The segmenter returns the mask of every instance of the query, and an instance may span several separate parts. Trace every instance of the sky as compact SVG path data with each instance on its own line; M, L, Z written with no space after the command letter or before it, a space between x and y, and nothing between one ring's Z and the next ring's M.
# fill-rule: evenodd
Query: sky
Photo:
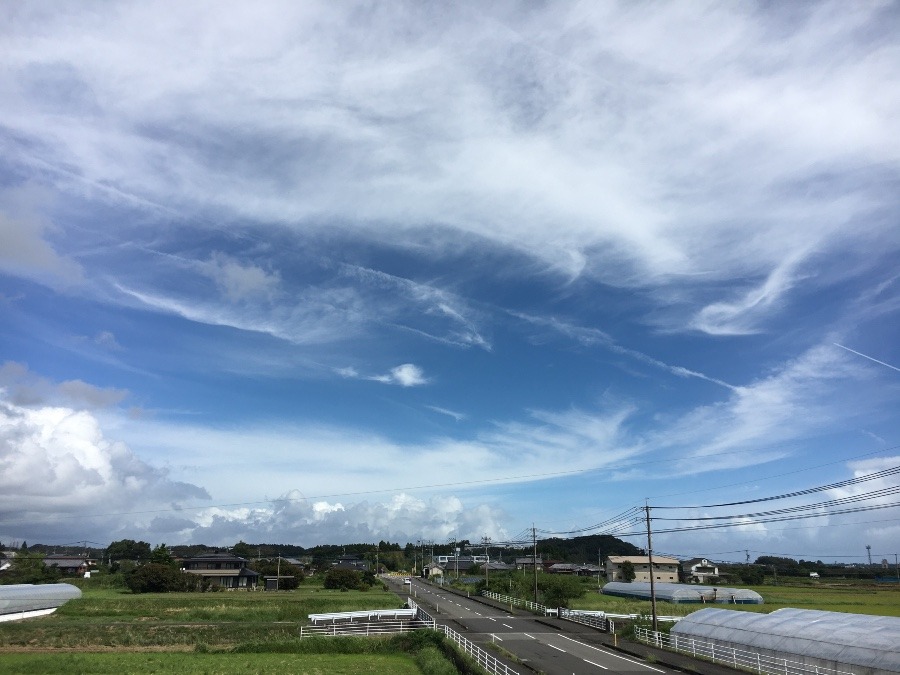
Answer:
M417 542L504 541L610 532L644 548L638 508L649 505L655 531L711 522L661 519L746 515L737 527L654 534L654 552L739 561L769 554L844 562L890 559L900 550L897 474L848 485L842 482L900 465L900 8L895 2L813 3L514 2L2 3L0 18L0 541L59 544L135 539L170 544ZM761 522L751 513L805 505L816 518ZM826 490L760 504L711 508L837 484ZM853 505L884 508L837 514Z

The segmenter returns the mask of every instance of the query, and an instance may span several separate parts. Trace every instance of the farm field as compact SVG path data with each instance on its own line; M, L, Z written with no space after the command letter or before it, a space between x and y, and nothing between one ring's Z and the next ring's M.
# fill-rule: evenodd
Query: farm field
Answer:
M54 649L165 648L192 648L196 646L227 648L246 643L263 643L296 638L300 623L305 624L310 613L399 607L399 600L395 594L383 590L378 586L366 592L328 590L314 583L304 584L296 591L274 593L270 592L167 593L135 595L126 590L95 588L83 584L83 597L67 603L52 615L38 619L0 624L0 651L10 648L40 647Z
M301 675L360 675L390 673L401 675L419 675L421 671L411 655L371 655L311 654L250 654L121 652L117 653L23 653L3 654L3 672L11 674L84 673L103 675L162 673L234 675L248 673L280 675L286 673Z
M458 672L447 657L453 651L436 632L424 631L377 638L354 637L340 638L316 637L299 639L299 628L310 613L400 607L399 597L377 586L367 591L329 591L313 581L291 592L228 592L141 594L80 582L84 596L69 602L52 615L21 621L0 623L0 669L4 673L216 673L280 673L356 675L391 672L403 675Z
M843 584L813 585L809 584L752 586L740 585L741 588L748 588L760 594L765 602L761 605L733 605L717 604L713 605L657 603L658 615L682 616L706 607L726 608L735 610L767 613L785 607L888 616L900 616L900 587L849 583ZM650 613L650 602L603 596L593 591L570 603L573 609L603 610L613 613Z

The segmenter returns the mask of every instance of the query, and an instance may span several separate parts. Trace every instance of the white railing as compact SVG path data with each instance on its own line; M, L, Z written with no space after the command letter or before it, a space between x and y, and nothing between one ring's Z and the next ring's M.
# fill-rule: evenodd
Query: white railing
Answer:
M392 634L413 631L421 629L431 629L432 625L416 620L410 621L383 621L361 622L346 622L300 627L300 638L315 636L372 636Z
M518 673L510 668L505 664L458 633L445 625L441 625L438 629L443 631L445 637L451 640L466 654L470 657L482 668L492 675L518 675Z
M735 668L748 670L764 675L853 675L852 673L781 658L749 650L743 650L689 637L655 632L645 628L634 627L635 638L646 644L691 655L696 658L703 658Z
M424 629L436 630L443 633L445 638L451 640L466 654L491 675L518 675L518 673L477 645L445 625L437 625L435 619L421 608L410 598L407 602L414 619L407 621L375 621L355 622L348 620L321 625L301 627L299 637L320 636L373 636ZM334 614L334 616L351 614L361 616L369 612L347 612ZM310 615L310 619L314 616L330 616L328 615Z
M355 620L362 619L369 621L385 620L389 619L398 620L415 618L415 609L404 608L406 609L374 610L367 610L329 613L309 614L308 619L314 623L325 621L336 622L351 622Z
M500 594L490 591L482 591L482 596L498 601L511 606L523 607L533 612L545 615L549 613L555 613L555 609L552 610L543 605L531 601Z
M592 627L605 632L615 632L615 626L613 620L609 616L602 612L596 612L572 610L560 608L559 613L560 618Z

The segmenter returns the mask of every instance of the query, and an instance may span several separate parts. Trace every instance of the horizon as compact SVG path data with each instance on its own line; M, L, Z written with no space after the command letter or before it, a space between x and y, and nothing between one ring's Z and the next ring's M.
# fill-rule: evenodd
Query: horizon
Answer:
M0 540L208 541L212 545L267 538L291 541L525 539L531 534L609 533L641 547L642 509L651 507L654 551L720 560L756 553L818 560L886 558L900 552L900 418L900 71L897 53L900 10L895 4L729 5L552 5L271 3L220 8L189 0L169 9L115 2L99 5L7 4L1 7L5 67L0 83Z

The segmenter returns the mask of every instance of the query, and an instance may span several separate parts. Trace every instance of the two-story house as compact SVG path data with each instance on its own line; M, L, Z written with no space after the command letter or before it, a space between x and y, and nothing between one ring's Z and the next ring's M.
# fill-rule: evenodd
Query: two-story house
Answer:
M259 574L255 571L248 568L248 560L228 553L215 553L197 556L184 561L184 572L197 575L214 585L226 588L253 588L257 585Z

